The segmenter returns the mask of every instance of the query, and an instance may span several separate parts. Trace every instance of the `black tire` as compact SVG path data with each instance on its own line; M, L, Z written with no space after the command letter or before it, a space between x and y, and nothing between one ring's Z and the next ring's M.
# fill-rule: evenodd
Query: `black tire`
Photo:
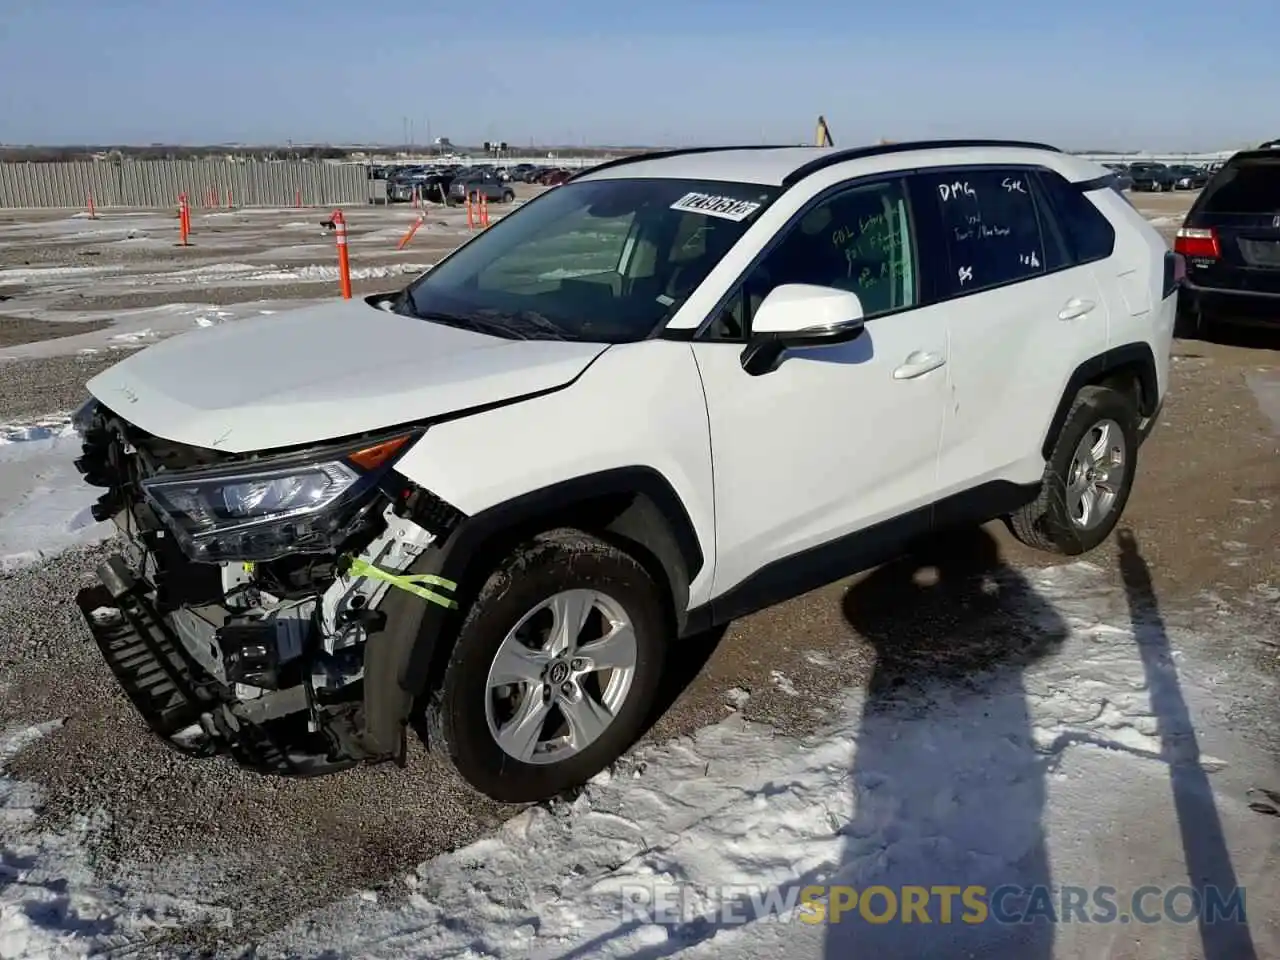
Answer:
M1038 497L1006 518L1007 525L1016 538L1032 548L1060 555L1075 556L1092 551L1109 536L1122 515L1129 497L1137 465L1139 412L1130 398L1117 390L1100 386L1086 386L1077 394L1056 441L1046 467ZM1104 420L1113 420L1120 428L1124 443L1125 472L1109 515L1096 527L1085 530L1072 523L1066 497L1066 482L1075 450L1087 433Z
M511 191L507 191L503 193L502 200L503 203L513 203L515 199L515 194Z
M466 614L440 686L426 709L431 739L444 748L460 775L479 791L502 803L523 803L549 799L585 783L624 753L643 731L657 694L667 642L666 618L662 592L644 567L629 555L605 541L576 529L559 529L542 534L510 554L487 579ZM630 618L636 637L636 664L631 689L612 721L594 742L558 763L529 764L510 756L498 745L489 729L485 710L489 669L502 641L519 620L549 597L561 591L581 588L600 590L619 604Z

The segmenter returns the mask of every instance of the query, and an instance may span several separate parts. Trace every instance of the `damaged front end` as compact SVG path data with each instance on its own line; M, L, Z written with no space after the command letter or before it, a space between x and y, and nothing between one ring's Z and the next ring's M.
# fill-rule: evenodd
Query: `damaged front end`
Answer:
M92 401L75 416L85 451L76 464L87 482L105 491L93 508L95 519L115 521L127 545L98 569L100 585L80 591L76 600L109 666L145 721L174 748L191 755L231 754L244 767L284 775L317 775L369 761L402 760L410 696L395 682L416 626L412 617L390 630L388 610L406 602L454 607L450 583L429 576L405 577L410 567L463 517L398 475L391 467L419 436L411 430L276 455L232 455L164 440L143 431Z

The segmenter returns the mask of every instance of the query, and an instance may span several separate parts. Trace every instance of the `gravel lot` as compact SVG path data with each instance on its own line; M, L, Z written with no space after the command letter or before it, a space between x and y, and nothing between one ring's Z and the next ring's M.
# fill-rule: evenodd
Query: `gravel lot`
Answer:
M321 780L290 782L248 776L222 760L192 762L170 752L143 730L81 627L71 599L104 549L79 549L0 579L0 727L63 718L65 726L18 755L9 769L46 789L45 819L59 829L93 816L88 838L98 872L109 879L188 871L204 902L232 908L236 932L199 927L177 934L176 944L214 949L264 933L351 890L388 883L428 857L476 839L512 813L474 794L416 743L407 768L368 768ZM1137 484L1126 517L1151 568L1166 617L1194 619L1221 605L1256 625L1256 636L1280 638L1280 473L1276 467L1280 446L1280 334L1222 334L1217 342L1178 341L1172 390L1161 424L1143 451ZM732 625L723 635L689 643L668 686L671 705L651 731L656 738L685 734L725 716L734 701L747 716L799 733L822 721L831 695L844 686L867 683L877 653L865 627L856 630L843 604L857 580L839 583ZM145 257L113 253L112 269L146 272L228 260L282 264L283 224L301 218L292 213L233 215L225 227L197 225L197 251L151 249ZM118 357L100 354L0 361L0 424L67 411L82 397L84 380ZM79 310L128 310L173 292L102 292L102 275L86 275L10 285L0 328L0 346L49 335L38 318L80 302ZM894 643L916 653L894 660L902 684L925 671L962 667L983 651L941 651L930 645L941 625L973 618L974 612L960 608L904 609L893 615ZM368 235L408 225L410 212L353 210L353 267L430 259L458 240L456 216L401 255L392 240L368 241ZM0 267L80 265L93 247L122 242L42 241L37 230L16 241L0 220ZM191 291L207 302L324 296L332 285L301 283L246 287L222 285ZM1280 649L1262 641L1239 645L1224 636L1215 655L1276 669ZM1005 563L1018 567L1048 563L993 527ZM1181 217L1186 195L1134 198L1151 216ZM984 610L984 631L999 632L1000 612ZM1106 567L1116 552L1105 546L1092 559ZM389 280L370 279L357 289L386 289Z

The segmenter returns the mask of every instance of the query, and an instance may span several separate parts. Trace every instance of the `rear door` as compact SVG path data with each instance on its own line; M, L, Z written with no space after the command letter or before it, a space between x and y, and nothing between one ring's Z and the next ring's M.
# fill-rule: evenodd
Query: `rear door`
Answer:
M921 207L931 206L930 219L937 224L941 259L949 265L936 295L949 317L949 394L939 466L939 493L943 496L1002 480L1022 484L1038 481L1043 472L1042 439L1066 382L1085 351L1103 352L1107 347L1109 305L1089 265L1077 263L1064 248L1060 232L1041 196L1033 167L949 168L915 174L913 179Z
M1280 295L1280 150L1274 155L1264 154L1233 158L1209 183L1188 214L1185 226L1196 229L1212 229L1217 236L1219 257L1188 256L1187 278L1194 286L1243 292Z

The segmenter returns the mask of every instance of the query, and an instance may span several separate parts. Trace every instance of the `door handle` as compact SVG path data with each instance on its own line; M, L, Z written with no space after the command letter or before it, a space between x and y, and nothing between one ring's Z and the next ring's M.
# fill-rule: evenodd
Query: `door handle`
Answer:
M1084 316L1089 313L1095 308L1096 304L1092 301L1074 298L1067 302L1058 314L1059 320L1071 320Z
M894 370L893 376L895 380L901 380L912 379L924 375L945 365L946 361L945 357L941 354L916 351L909 355L904 363Z

